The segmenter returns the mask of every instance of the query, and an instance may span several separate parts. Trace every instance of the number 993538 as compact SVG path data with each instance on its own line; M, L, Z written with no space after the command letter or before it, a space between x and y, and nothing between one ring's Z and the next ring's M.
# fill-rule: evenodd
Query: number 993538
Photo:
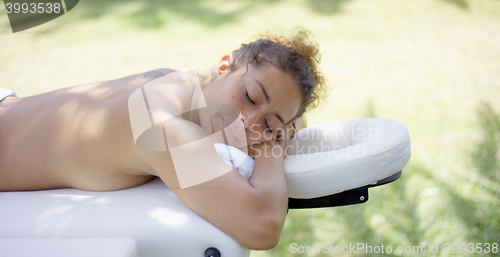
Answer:
M483 243L485 244L479 243L463 243L459 244L455 243L451 244L450 243L446 243L442 246L446 247L444 249L445 253L498 253L499 251L499 247L498 243Z

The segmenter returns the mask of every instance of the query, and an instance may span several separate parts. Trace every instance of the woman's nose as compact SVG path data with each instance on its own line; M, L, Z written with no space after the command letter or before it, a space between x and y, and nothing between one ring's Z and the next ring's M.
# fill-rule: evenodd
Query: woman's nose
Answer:
M250 113L245 114L241 113L241 120L243 121L245 128L250 129L252 129L254 125L257 121L258 120L257 115Z

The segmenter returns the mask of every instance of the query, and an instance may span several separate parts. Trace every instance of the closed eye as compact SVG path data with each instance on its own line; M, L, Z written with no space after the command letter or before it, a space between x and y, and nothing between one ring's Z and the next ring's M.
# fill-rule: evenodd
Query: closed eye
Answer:
M245 88L245 94L246 98L251 104L256 105L256 104L250 97L247 90Z
M273 133L273 129L270 128L268 124L266 119L264 119L264 122L266 126L266 130L270 132L271 133Z

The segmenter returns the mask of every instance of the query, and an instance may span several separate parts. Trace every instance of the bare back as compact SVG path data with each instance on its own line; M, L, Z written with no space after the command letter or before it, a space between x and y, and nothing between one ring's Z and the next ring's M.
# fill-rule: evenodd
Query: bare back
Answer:
M142 157L143 151L135 146L130 124L127 102L131 93L154 78L144 78L142 74L111 81L70 87L26 98L8 98L0 103L0 191L19 190L35 190L70 187L99 191L123 189L139 185L151 180L156 174Z

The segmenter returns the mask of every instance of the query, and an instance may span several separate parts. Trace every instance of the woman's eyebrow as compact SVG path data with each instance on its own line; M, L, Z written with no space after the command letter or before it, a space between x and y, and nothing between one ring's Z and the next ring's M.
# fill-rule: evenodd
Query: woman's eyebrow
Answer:
M256 79L257 78L252 77L253 80L256 81L256 82L260 87L261 88L263 93L267 103L268 101L269 103L269 97L266 90L265 89L261 82ZM275 113L274 112L274 117L275 115L277 119L283 124L285 124L284 120L282 118L279 114Z
M278 118L283 125L285 125L285 124L282 118L279 114L275 113L274 115Z

